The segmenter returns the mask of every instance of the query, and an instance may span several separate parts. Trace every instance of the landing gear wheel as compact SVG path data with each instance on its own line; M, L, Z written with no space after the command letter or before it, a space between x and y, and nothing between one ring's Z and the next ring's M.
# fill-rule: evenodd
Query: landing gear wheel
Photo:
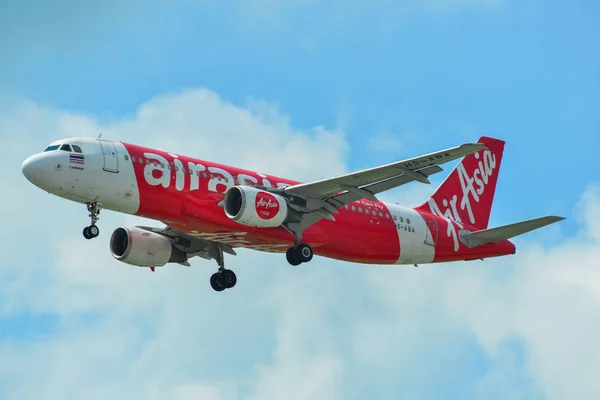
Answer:
M237 278L234 272L231 270L224 269L226 270L220 271L215 273L211 276L210 281L211 286L214 290L219 292L228 289L233 288L237 282Z
M93 238L98 236L99 234L99 229L96 225L92 225L87 228L88 230L88 234Z
M89 216L91 220L91 225L83 229L83 236L87 239L91 239L97 237L99 234L99 229L96 225L96 223L99 219L98 215L99 215L101 208L101 204L96 202L91 203L87 203L87 208L89 212Z
M96 225L92 225L83 229L83 236L87 239L91 239L97 237L99 234L99 229Z
M225 269L220 273L221 275L221 280L226 288L228 289L232 288L236 285L237 281L237 278L235 274L232 270Z
M301 243L296 246L289 248L286 252L286 258L288 262L293 266L295 266L308 262L312 260L314 254L311 246L305 243Z
M219 272L215 273L211 276L210 281L211 286L215 291L219 292L224 290L227 288L222 284L221 279L221 275Z
M305 243L302 243L297 246L296 246L294 251L295 255L295 258L303 263L305 263L311 261L313 257L313 251L310 245L309 245Z
M210 282L211 286L215 291L220 292L226 289L234 288L237 282L237 278L235 273L231 270L225 268L224 264L223 249L219 243L213 243L209 250L209 254L216 260L219 267L219 271L211 275Z
M297 258L296 253L296 247L290 247L286 252L286 258L289 264L293 266L297 266L301 264L301 261Z

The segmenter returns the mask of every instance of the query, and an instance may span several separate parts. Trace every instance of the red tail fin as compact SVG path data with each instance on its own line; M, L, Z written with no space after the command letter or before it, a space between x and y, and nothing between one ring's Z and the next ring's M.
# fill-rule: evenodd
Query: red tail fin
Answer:
M466 156L456 167L426 203L416 208L451 219L459 223L473 226L480 229L484 229L488 227L489 220L503 153L505 142L500 140L482 136L477 142L483 144L489 149Z

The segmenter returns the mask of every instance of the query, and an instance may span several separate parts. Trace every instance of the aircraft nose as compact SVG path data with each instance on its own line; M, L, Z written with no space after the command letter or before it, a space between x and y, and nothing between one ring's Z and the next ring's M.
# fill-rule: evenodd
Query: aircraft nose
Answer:
M42 176L44 171L42 159L37 155L33 155L24 160L21 167L23 175L31 182L37 185L42 180Z

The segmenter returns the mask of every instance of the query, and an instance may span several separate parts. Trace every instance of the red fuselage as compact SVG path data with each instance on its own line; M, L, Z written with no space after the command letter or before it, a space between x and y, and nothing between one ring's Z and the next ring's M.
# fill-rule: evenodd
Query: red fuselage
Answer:
M115 142L120 163L132 164L139 206L132 214L161 221L173 228L201 238L228 243L234 247L245 247L261 251L282 252L294 244L294 237L284 227L260 228L243 225L230 219L224 212L221 200L228 187L236 185L282 187L299 183L291 180L144 147L132 144ZM470 248L461 243L458 236L460 230L479 230L465 222L452 220L451 204L441 204L442 211L434 212L427 206L414 209L383 202L375 202L363 199L340 208L333 221L323 219L306 229L302 235L302 240L312 246L315 254L345 261L374 264L411 264L478 259L513 254L516 246L507 241ZM470 195L463 190L459 202Z

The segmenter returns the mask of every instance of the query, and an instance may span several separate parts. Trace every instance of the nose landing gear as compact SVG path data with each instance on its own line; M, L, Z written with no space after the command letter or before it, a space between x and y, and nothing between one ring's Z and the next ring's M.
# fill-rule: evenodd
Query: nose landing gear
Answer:
M89 215L91 219L91 225L83 229L83 236L87 239L91 239L97 237L99 234L99 228L95 225L99 218L100 211L102 207L97 201L92 203L87 203L87 208L90 214Z

